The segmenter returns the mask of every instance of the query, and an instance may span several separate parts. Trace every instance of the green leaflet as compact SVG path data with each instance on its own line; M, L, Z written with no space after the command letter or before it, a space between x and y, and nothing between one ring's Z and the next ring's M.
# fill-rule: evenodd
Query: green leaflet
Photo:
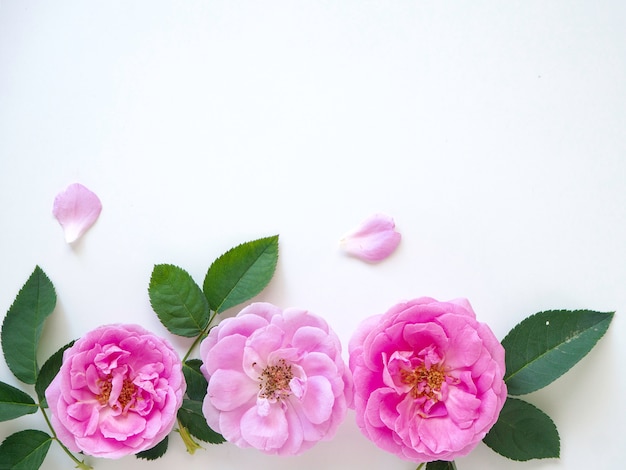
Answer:
M537 313L525 319L509 332L502 342L506 352L506 374L504 379L510 395L520 395L530 393L547 385L567 371L588 353L607 330L614 314L613 312L605 313L587 310L568 311L563 309Z
M209 307L206 299L200 288L186 271L176 266L165 264L155 265L152 273L149 286L149 295L151 304L159 319L170 332L177 335L188 337L194 337L200 335L209 322Z
M65 350L73 345L74 340L67 344L54 353L42 366L35 384L35 390L40 404L46 409L48 406L45 396L45 391L55 377L58 373L61 367L63 358L63 354Z
M163 456L166 452L168 448L168 435L164 439L153 447L144 451L135 454L137 458L148 460L155 460Z
M203 285L203 289L211 309L218 313L244 302L250 299L262 291L272 278L276 267L278 256L278 235L244 243L226 252L213 262L206 275Z
M35 384L39 372L36 355L45 320L54 310L56 303L56 295L53 285L41 268L37 266L18 294L12 305L8 311L3 322L1 336L3 351L8 367L17 378L26 384Z
M214 444L219 444L225 442L225 440L222 435L216 432L209 427L202 413L202 402L188 399L184 399L182 407L179 410L177 415L180 423L183 426L188 430L190 434L203 441Z
M436 460L433 462L428 462L426 465L426 470L456 470L456 466L454 462L455 461L449 462L447 462L443 460Z
M7 421L27 414L31 414L36 412L38 408L37 405L29 395L22 391L10 385L0 381L0 421Z
M559 458L560 446L559 436L556 427L550 418L540 410L532 405L522 400L509 397L506 401L497 421L482 441L495 451L503 456L514 460L525 461L532 459L551 458Z
M455 461L435 461L431 462L426 463L426 470L456 470L456 466L454 462Z
M207 392L208 382L200 370L200 366L202 365L202 361L198 359L191 359L183 363L183 372L187 386L186 393L191 400L202 402Z
M37 470L43 462L53 439L47 433L36 430L25 430L13 434L6 438L0 446L0 469L23 470Z

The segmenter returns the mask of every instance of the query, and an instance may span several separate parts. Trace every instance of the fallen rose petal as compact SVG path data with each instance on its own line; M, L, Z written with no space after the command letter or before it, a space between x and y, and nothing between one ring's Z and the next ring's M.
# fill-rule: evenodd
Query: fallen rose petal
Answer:
M102 208L101 203L97 195L84 186L78 183L74 183L67 187L66 190L58 194L54 200L53 209L53 214L64 229L65 239L67 243L72 243L82 236L95 222L99 216Z
M382 214L374 214L368 218L357 228L343 237L340 241L340 245L346 253L366 261L374 262L383 260L389 256L396 248L400 242L402 236L395 229L395 224L393 218Z

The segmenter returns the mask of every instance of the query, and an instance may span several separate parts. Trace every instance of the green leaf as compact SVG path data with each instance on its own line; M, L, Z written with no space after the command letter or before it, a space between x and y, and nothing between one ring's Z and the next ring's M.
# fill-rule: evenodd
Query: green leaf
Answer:
M525 319L509 332L502 342L506 352L506 374L504 378L510 395L520 395L532 392L546 386L567 371L588 353L607 330L614 314L613 312L606 313L586 310L568 311L564 309L537 313Z
M22 391L10 385L0 381L0 421L6 421L29 414L35 413L38 409L37 405L29 395Z
M202 413L202 402L193 400L185 399L182 406L179 410L177 415L180 423L183 426L194 436L200 440L214 444L219 444L225 442L225 440L222 435L216 432L209 427Z
M455 461L435 461L431 462L428 462L426 466L426 470L456 470L456 466L454 462Z
M227 309L249 300L265 288L273 276L276 267L278 256L278 235L244 243L226 252L213 262L205 277L203 288L211 309L216 312L220 313Z
M61 367L63 358L63 354L65 350L73 345L75 341L71 341L56 352L43 364L40 371L35 384L35 388L40 404L46 409L48 406L45 396L45 391L55 377L58 373Z
M155 460L163 456L166 452L168 448L168 435L163 440L153 447L144 451L135 454L137 458L148 460Z
M202 361L198 359L192 359L186 361L183 365L183 373L187 384L187 388L186 392L188 397L192 400L202 402L207 392L208 382L200 370L200 366L202 365Z
M37 470L43 462L53 439L44 432L36 430L25 430L13 434L6 438L0 446L0 469L23 470Z
M38 373L38 367L36 355L45 320L52 312L56 304L56 295L53 285L41 268L37 266L16 297L3 322L1 335L2 347L8 367L17 378L26 384L35 384Z
M558 432L552 420L542 411L530 404L522 400L509 397L506 401L497 421L482 441L495 451L503 456L515 460L522 461L545 458L559 458L560 444Z
M194 337L200 335L209 322L209 308L207 300L200 288L186 271L176 266L165 264L155 265L152 273L149 286L149 295L152 307L163 324L172 334L188 337Z

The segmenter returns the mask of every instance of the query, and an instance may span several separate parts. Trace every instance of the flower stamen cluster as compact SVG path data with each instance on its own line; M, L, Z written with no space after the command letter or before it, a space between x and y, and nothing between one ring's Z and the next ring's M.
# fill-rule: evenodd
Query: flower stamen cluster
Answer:
M435 402L441 400L441 388L446 379L446 375L443 369L440 365L433 365L428 369L423 363L412 371L404 369L400 370L400 378L401 382L412 387L410 393L413 398L416 399L424 397Z
M287 364L284 359L280 359L276 365L269 365L264 369L259 378L261 382L259 385L260 390L259 397L271 400L279 400L288 397L291 391L290 387L290 383L294 376L291 365Z
M111 405L111 394L113 390L113 379L111 374L104 379L98 380L98 385L100 389L100 394L95 397L102 406L109 404L112 409L116 411L120 409L124 412L133 407L136 401L137 387L132 380L127 377L123 379L121 388L117 397Z
M112 389L112 379L110 376L103 380L99 380L97 383L100 389L100 394L96 396L97 400L101 405L105 405L109 402L110 396Z

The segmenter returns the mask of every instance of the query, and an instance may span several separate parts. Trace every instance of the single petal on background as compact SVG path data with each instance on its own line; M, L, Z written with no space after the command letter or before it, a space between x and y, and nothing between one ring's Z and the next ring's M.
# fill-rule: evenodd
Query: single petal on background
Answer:
M400 242L402 236L395 229L395 224L392 217L382 214L374 214L362 222L360 226L347 234L340 240L340 245L346 253L363 260L373 262L380 261L388 257L396 248Z
M64 229L65 239L67 243L72 243L82 236L95 222L99 216L102 208L101 202L97 195L84 186L78 183L74 183L69 186L62 192L57 195L54 201L52 213Z

